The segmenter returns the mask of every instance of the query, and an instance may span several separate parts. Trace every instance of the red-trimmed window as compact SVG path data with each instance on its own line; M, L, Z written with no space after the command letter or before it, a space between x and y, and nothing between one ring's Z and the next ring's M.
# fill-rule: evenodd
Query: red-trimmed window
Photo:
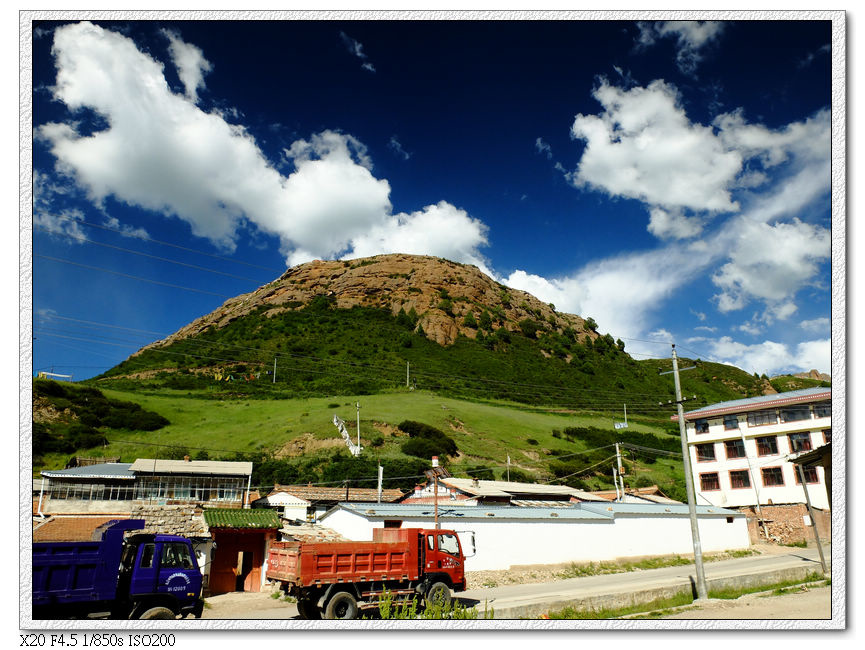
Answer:
M704 444L696 444L696 456L698 462L707 462L716 460L715 449L714 443L708 443Z
M802 432L798 433L794 433L788 434L790 449L792 453L807 451L812 450L811 440L811 436L809 432Z
M797 405L785 407L780 409L780 416L781 422L785 423L810 419L811 417L811 412L809 406L807 405Z
M831 400L826 402L821 402L814 405L814 418L831 417Z
M810 466L812 467L802 467L803 472L805 476L806 484L814 484L819 483L819 479L818 472L816 467ZM798 469L794 472L795 480L797 485L801 485L801 482Z
M785 486L782 469L781 467L766 467L761 470L763 485L764 487Z
M750 488L751 486L749 472L746 470L734 470L729 472L731 488L736 489Z
M822 432L825 445L826 444L831 443L832 434L831 433L831 429L824 429Z
M740 438L735 440L728 440L724 442L726 454L726 458L729 459L744 458L746 454L744 444Z
M775 409L770 409L766 410L756 411L748 413L747 418L748 427L773 424L777 424L777 415Z
M720 485L719 476L717 472L707 473L700 474L700 479L701 491L716 491L720 490Z
M776 436L767 436L765 437L760 437L756 438L758 456L778 455L777 439Z

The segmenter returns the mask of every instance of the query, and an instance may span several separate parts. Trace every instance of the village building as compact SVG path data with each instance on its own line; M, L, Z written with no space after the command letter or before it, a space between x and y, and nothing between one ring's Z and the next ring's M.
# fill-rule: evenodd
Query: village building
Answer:
M804 486L793 461L801 454L817 450L831 442L831 388L812 388L713 404L684 414L687 438L697 503L739 509L751 515L753 535L785 542L798 541L806 537L805 523L808 519L805 503L807 489L811 504L821 512L816 515L822 534L828 537L830 496L826 471L822 464L804 465Z
M562 506L468 505L462 501L413 504L410 500L403 503L340 503L322 517L322 524L353 540L371 540L374 529L407 527L434 528L437 520L440 528L456 530L467 555L466 570L506 570L516 565L598 561L651 555L692 554L693 550L688 506L683 504L621 503L604 501L589 501ZM697 510L703 552L743 549L750 545L746 516L735 511L717 507L699 506ZM474 536L476 552L470 547Z
M277 510L283 518L289 521L306 521L312 523L317 521L329 510L339 503L366 502L376 502L380 501L388 503L397 501L405 495L399 489L382 489L380 493L377 489L352 487L347 484L343 487L335 487L304 485L284 485L276 484L271 492L253 503L254 508L272 508Z
M519 482L487 480L468 478L442 477L437 480L438 493L436 498L436 482L432 481L416 487L414 491L402 497L401 502L412 504L442 502L455 502L465 505L545 506L550 507L563 507L573 503L586 502L603 502L608 500L603 497L567 486Z

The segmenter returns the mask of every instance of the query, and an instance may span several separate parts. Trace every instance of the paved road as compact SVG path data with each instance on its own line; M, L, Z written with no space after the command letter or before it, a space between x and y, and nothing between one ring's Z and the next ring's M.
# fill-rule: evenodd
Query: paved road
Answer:
M476 603L479 609L483 609L484 603L494 607L496 618L535 617L546 611L572 606L595 607L629 605L641 593L650 593L662 597L695 582L695 566L689 565L610 575L593 576L540 584L512 585L487 589L475 589L458 594L464 601ZM723 582L745 585L753 583L762 574L771 572L794 573L801 571L821 571L817 548L791 550L777 555L761 555L704 564L706 579L710 584ZM828 564L830 552L828 548L824 551Z
M482 611L486 602L494 609L496 619L519 618L536 618L545 612L571 606L594 607L628 604L641 594L672 594L695 580L694 565L688 565L610 575L594 576L537 584L511 585L486 589L473 589L457 595L464 604L473 604ZM705 568L707 582L711 583L725 580L741 584L770 572L797 574L820 570L819 556L816 548L790 550L771 555L764 555L706 563ZM298 617L295 605L272 599L269 595L260 593L233 593L206 599L209 605L203 614L202 619L290 619ZM830 552L828 548L824 551L829 562Z

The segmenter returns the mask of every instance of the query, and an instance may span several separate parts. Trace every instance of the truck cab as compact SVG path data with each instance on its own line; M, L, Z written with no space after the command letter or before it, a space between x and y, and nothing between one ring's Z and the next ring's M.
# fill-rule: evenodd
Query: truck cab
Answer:
M423 550L422 559L424 572L428 577L428 582L439 581L445 582L456 591L465 590L465 571L464 564L465 558L459 538L455 531L447 530L423 530L421 534L423 538Z
M190 614L200 617L202 609L201 593L202 577L189 541L183 537L168 535L137 534L130 537L125 541L119 569L118 594L125 594L132 609L128 618L138 618L158 607L186 616Z

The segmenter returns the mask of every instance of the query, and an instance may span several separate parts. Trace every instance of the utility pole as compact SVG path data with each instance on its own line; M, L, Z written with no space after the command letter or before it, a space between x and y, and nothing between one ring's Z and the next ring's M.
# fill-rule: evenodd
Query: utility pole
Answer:
M697 596L698 600L707 598L707 592L702 553L695 502L695 493L688 446L686 435L686 429L683 408L677 356L675 344L672 344L672 359L678 420L679 426L689 512L695 560Z
M359 450L360 448L360 422L359 411L360 407L358 401L356 405L357 407L357 446Z
M808 510L819 554L822 569L824 576L827 572L827 567L824 556L820 537L818 531L814 514L802 465L797 463L796 467L800 481L802 485L805 496L807 509Z
M383 467L380 465L378 465L378 486L377 499L378 503L382 503L381 502L383 487Z
M409 388L410 376L410 365L408 361L406 363L406 386L407 390Z
M274 360L274 364L272 382L274 385L276 380L277 364L277 359L275 356Z

